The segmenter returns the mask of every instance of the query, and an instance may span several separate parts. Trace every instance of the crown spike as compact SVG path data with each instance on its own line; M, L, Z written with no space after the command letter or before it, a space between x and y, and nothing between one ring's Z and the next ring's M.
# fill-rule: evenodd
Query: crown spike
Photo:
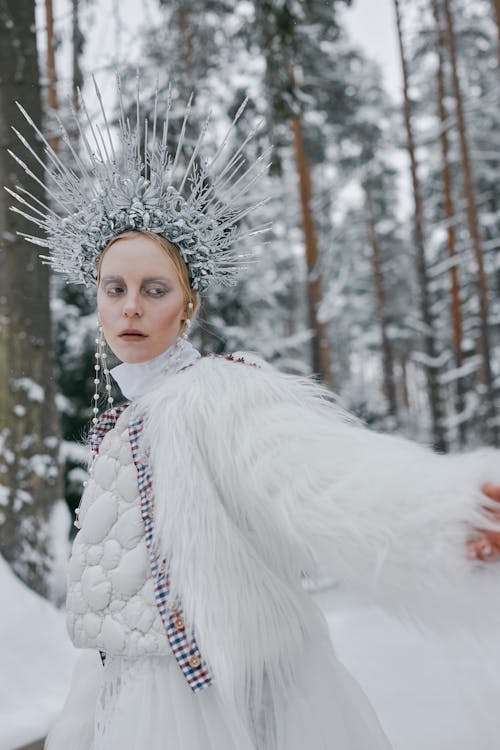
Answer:
M92 135L93 141L100 163L105 163L105 159L100 147L99 141L97 137L93 123L87 108L85 100L80 89L78 89L79 100L81 107L86 119L86 121ZM94 156L93 162L96 163L95 155L94 155L91 147L87 139L85 137L85 142L87 146L87 150Z
M141 131L140 112L140 80L139 71L137 68L136 73L136 128L137 150L137 157L139 163L140 161L140 135Z
M246 97L241 104L236 113L232 121L223 138L221 143L216 152L214 156L210 162L207 166L207 171L211 170L220 156L224 149L228 141L230 135L233 131L238 121L241 117L247 105L248 101L248 97Z
M123 94L122 89L121 78L119 73L117 70L116 75L116 80L118 96L119 108L119 119L120 129L123 135L126 130L126 125L125 110L123 102Z
M108 141L113 160L116 164L116 156L115 152L112 138L108 122L103 103L101 92L97 83L96 79L94 75L92 75L92 78L102 117L105 124L106 132L108 137Z
M69 207L65 204L63 200L50 190L44 182L39 179L19 157L13 152L9 149L6 150L12 158L21 166L29 177L30 177L46 191L61 207L67 210Z
M49 168L46 164L39 156L29 143L19 131L13 126L10 127L22 144L29 152L47 174L51 175Z
M230 183L231 195L231 200L237 200L238 196L248 193L250 187L268 171L270 166L269 162L264 164L264 160L269 154L264 153L243 173L237 179ZM248 181L242 186L239 185L248 179ZM225 185L224 183L220 189L224 189Z
M67 132L58 115L56 114L55 116L61 131L61 136L65 144L68 148L78 170L87 178L89 186L93 193L97 194L86 166L74 148L68 133ZM81 137L81 132L79 127L79 123L73 110L73 115L76 122L80 137ZM77 179L75 174L75 180Z
M155 87L154 102L153 114L152 133L151 141L150 162L150 180L151 178L151 172L153 163L153 159L154 151L156 147L156 141L157 121L158 111L157 109L158 105L159 83L159 75L157 74Z
M16 234L32 244L43 247L47 248L48 246L47 241L27 234L19 231ZM38 257L43 257L42 255Z
M239 222L246 216L251 212L256 210L264 205L270 200L267 196L260 201L249 206L233 216L230 220L224 222L219 225L221 229L227 228L233 226Z
M244 150L248 144L255 136L258 130L262 126L260 121L247 135L234 154L221 171L216 180L216 184L219 184L220 181L231 167L234 162Z
M15 192L6 187L4 188L13 195L15 194L18 201L20 198L19 193L25 195L36 204L40 206L44 213L50 213L54 218L59 219L58 214L29 191L20 186L16 186Z
M168 143L169 121L170 114L171 110L172 100L172 87L170 81L167 88L167 97L165 117L163 123L162 135L161 148L161 154L164 155L165 160L168 161Z
M236 177L243 168L244 172L238 178L238 182L247 174L252 165L250 167L246 167L246 161L242 154L240 157L234 161L232 171L227 172L224 179L220 182L216 184L214 180L213 187L213 192L217 195L217 191L224 192L229 184L233 189L236 184Z
M110 158L103 133L99 125L96 125L96 131L102 144L103 151L105 155L106 159L106 164L112 168L113 160Z
M16 206L13 206L9 208L14 213L19 214L31 222L42 228L45 226L45 222L27 213L21 209Z
M17 192L12 190L5 186L4 185L4 189L22 205L26 206L28 208L34 213L38 215L43 218L47 217L46 216L46 211L41 211L37 208L33 206L24 198Z
M231 202L235 204L239 198L245 196L249 191L252 185L268 171L270 163L263 164L264 160L269 154L270 149L266 149L257 159L254 163L249 166L237 179L235 179L239 170L245 163L244 159L237 165L233 172L228 175L222 184L215 186L222 195L226 189L230 191L231 198ZM211 198L210 205L219 200L216 193L214 192L215 198ZM246 179L247 183L241 186ZM223 206L221 211L224 212Z
M36 134L40 139L44 146L45 153L57 169L64 173L69 173L69 171L59 158L33 120L19 102L15 102L21 113ZM23 144L33 153L32 149L17 132L14 128L12 128ZM45 164L44 165L44 169L48 171Z
M206 134L211 114L210 116L210 112L203 124L201 129L191 157L185 170L184 175L179 186L178 191L182 194L186 181L188 177L191 172L192 167L195 160L198 155L200 148Z
M113 172L113 163L110 161L103 136L99 125L94 126L86 105L84 98L80 90L78 90L81 106L86 118L87 123L90 129L98 156L98 161L94 157L92 161L94 168L100 169L104 168L108 173L111 176ZM84 139L87 146L87 151L93 156L91 147L86 138ZM100 140L102 142L103 150L101 150Z
M173 181L173 176L175 172L180 156L184 142L187 123L191 110L193 98L193 94L192 92L186 106L181 130L178 141L173 163L171 170L171 178Z
M239 233L238 238L243 240L248 239L260 234L267 233L272 229L272 222L265 222L252 228L247 231L243 231Z
M95 154L84 130L73 107L72 108L72 113L78 128L79 136L92 165L92 171L95 172L98 164ZM86 109L81 90L77 87L77 93L79 100L81 109L85 112L87 121L90 126L92 133L93 131L93 127Z
M149 163L150 171L149 173L151 178L151 164L149 156L148 145L148 132L149 122L147 116L144 121L144 176L147 181L148 177L148 161Z

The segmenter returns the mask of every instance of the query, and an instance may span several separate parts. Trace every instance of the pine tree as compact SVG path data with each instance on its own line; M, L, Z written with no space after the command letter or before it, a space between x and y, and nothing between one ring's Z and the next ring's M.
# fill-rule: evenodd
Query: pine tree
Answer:
M407 137L407 147L410 158L412 183L414 202L414 234L416 253L417 274L419 287L420 307L421 318L424 330L423 335L427 380L434 446L438 450L445 450L446 444L443 423L443 408L437 374L437 357L435 337L435 323L430 301L429 284L424 235L422 193L418 170L409 88L409 71L403 35L400 0L394 0L403 78L404 114Z
M464 110L462 91L458 69L458 64L453 16L450 0L443 0L443 5L446 33L446 39L451 65L453 90L455 101L464 187L468 228L472 243L477 269L477 284L478 288L480 313L479 332L479 346L482 358L482 376L486 391L486 411L489 422L486 428L493 443L498 445L498 428L496 424L496 409L491 356L489 313L489 286L485 266L483 245L479 220L477 201L471 162L468 130Z
M447 227L447 238L448 254L451 262L449 268L451 292L451 316L453 328L453 345L455 366L459 371L462 367L464 359L463 346L463 327L460 284L457 263L457 250L455 220L455 203L453 194L448 131L449 114L447 110L444 62L446 42L440 14L441 10L439 0L432 0L432 8L437 34L437 49L438 55L437 74L437 92L442 164L442 176L444 200L444 205ZM456 381L456 412L460 415L464 412L465 398L462 378L458 377ZM460 443L464 444L466 437L466 427L464 422L459 422Z
M372 254L372 262L377 316L380 328L381 342L381 354L385 396L388 402L388 414L396 420L398 411L395 380L395 371L393 351L389 335L389 322L383 258L380 243L376 227L376 218L373 196L373 186L366 180L364 185L368 232L368 237Z
M302 224L304 233L308 276L307 285L309 322L312 333L312 358L313 370L318 373L327 385L333 383L330 347L327 329L319 314L323 296L322 270L317 235L317 227L312 205L314 190L309 164L311 157L308 151L311 140L305 131L301 102L307 95L307 88L298 85L299 75L306 80L310 72L317 73L321 61L328 66L329 59L322 49L334 42L338 34L335 11L337 3L333 2L327 5L317 2L283 2L276 0L266 0L266 2L254 2L255 23L252 29L252 38L263 56L266 64L264 83L269 106L269 117L274 129L275 142L286 147L290 141L286 128L291 125L301 202ZM321 90L318 86L313 93L316 106L321 102Z

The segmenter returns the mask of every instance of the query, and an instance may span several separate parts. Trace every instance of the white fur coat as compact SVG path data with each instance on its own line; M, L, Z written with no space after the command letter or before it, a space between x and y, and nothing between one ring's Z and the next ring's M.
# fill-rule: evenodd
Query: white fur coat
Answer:
M165 378L161 385L137 402L135 407L145 416L144 447L150 451L154 486L156 536L160 554L169 560L173 592L180 594L187 623L195 628L197 641L224 698L240 712L259 704L263 689L269 704L297 676L293 671L324 626L319 612L300 584L303 573L331 575L355 592L397 614L429 625L500 626L500 607L497 596L500 567L471 561L466 558L466 545L475 528L491 526L484 509L488 502L479 489L486 482L500 483L500 452L487 449L458 456L442 456L404 439L377 434L351 421L331 400L330 394L310 380L287 376L262 363L256 367L219 358L204 358L178 375ZM60 750L62 743L48 743L49 750ZM75 703L75 713L85 710Z
M465 625L491 618L492 626L500 624L500 607L492 602L494 588L500 580L499 567L470 561L466 556L466 544L475 528L491 525L484 512L487 502L480 489L485 482L500 483L500 453L488 449L460 456L442 456L404 439L377 434L351 422L331 400L329 394L310 380L285 375L262 363L257 367L218 358L205 358L142 398L137 406L145 413L145 447L150 449L156 506L156 534L160 551L170 562L172 588L180 595L188 622L194 625L199 646L224 694L246 703L252 690L258 701L263 678L272 692L294 677L294 652L314 637L316 618L300 584L301 573L330 574L354 591L400 615L431 624L456 623Z

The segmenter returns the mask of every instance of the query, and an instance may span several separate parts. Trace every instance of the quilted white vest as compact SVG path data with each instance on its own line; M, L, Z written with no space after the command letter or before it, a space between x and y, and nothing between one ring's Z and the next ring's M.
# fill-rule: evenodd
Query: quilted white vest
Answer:
M133 462L128 431L129 408L119 416L115 429L105 435L82 498L79 518L81 529L75 540L69 570L67 605L67 627L73 643L79 648L96 648L107 653L135 657L155 655L173 655L155 600L154 587L144 533L144 524L141 515L136 469Z

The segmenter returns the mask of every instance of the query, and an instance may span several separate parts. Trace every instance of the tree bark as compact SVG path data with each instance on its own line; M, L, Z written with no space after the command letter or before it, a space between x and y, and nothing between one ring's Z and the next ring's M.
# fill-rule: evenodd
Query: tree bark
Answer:
M58 111L57 80L55 57L55 45L54 30L53 7L52 0L45 0L46 20L47 59L46 64L47 77L48 81L47 100L47 106L50 131L54 129L54 124L51 115ZM47 140L55 152L58 146L59 140L58 136L53 135Z
M293 121L293 128L295 155L300 187L300 195L306 250L306 259L308 274L308 299L309 323L312 334L312 360L314 372L319 375L321 379L327 387L333 388L333 379L331 365L331 355L327 325L318 320L318 310L323 298L322 279L319 263L319 255L316 226L311 204L313 195L310 167L305 151L301 118L296 116Z
M409 72L403 38L401 18L400 0L394 0L396 20L403 77L404 111L404 116L407 135L407 147L410 159L414 206L414 230L416 253L417 274L420 296L420 314L425 329L423 341L425 354L428 361L426 372L434 447L443 452L446 448L446 443L443 422L443 410L437 374L436 361L436 350L434 334L435 326L430 304L428 275L426 263L425 245L423 223L423 207L416 155L412 121L411 107L409 95Z
M438 112L440 124L440 140L442 160L442 176L445 214L447 221L447 240L448 254L452 262L456 259L455 211L452 186L452 178L449 154L448 125L448 114L445 102L446 93L444 67L444 55L446 43L444 31L441 20L439 0L433 0L432 7L437 33L437 46L438 56L437 79ZM463 324L457 263L453 262L450 266L451 306L455 367L460 368L463 363ZM463 413L465 397L462 378L458 378L456 382L455 403L457 414ZM465 444L466 434L466 428L464 423L460 423L459 432L459 439L461 444Z
M72 100L73 108L76 114L79 110L80 105L78 91L82 88L83 82L83 78L80 64L80 60L84 43L84 38L80 28L79 11L79 0L72 0ZM55 85L57 84L55 73L55 59L53 62L54 69ZM57 106L57 88L56 90L56 108Z
M492 0L494 8L495 16L497 31L497 47L498 65L500 68L500 0Z
M394 360L391 343L388 334L387 302L384 284L384 275L381 251L376 230L372 196L369 188L365 185L365 192L369 243L372 251L372 264L375 289L375 295L377 314L380 328L381 338L382 369L383 373L384 391L388 405L388 414L396 420L398 411L394 371Z
M443 4L446 32L445 37L451 65L453 91L455 100L456 111L460 150L468 228L473 247L477 271L477 283L479 298L480 329L479 334L479 347L482 357L482 377L485 388L485 409L488 421L487 430L494 445L498 445L498 428L496 424L496 411L495 396L491 363L491 352L489 322L489 287L484 264L484 256L470 152L468 135L463 103L463 99L458 69L458 60L453 17L451 7L450 0L443 0Z
M50 516L55 502L62 498L62 478L58 462L60 439L60 426L55 401L49 298L49 272L40 262L35 249L17 236L17 231L30 232L34 228L23 217L8 210L12 200L5 191L0 190L0 548L3 556L26 583L42 594L47 594L47 571L50 565ZM17 99L27 106L34 121L40 126L41 114L39 75L35 31L35 0L15 3L0 0L0 184L13 188L18 184L25 184L28 179L21 167L5 152L8 146L27 160L32 170L41 176L34 159L27 157L20 143L11 131L11 124L26 133L26 124L14 103ZM42 199L41 188L31 181L30 189ZM34 148L41 150L36 140L31 138Z

